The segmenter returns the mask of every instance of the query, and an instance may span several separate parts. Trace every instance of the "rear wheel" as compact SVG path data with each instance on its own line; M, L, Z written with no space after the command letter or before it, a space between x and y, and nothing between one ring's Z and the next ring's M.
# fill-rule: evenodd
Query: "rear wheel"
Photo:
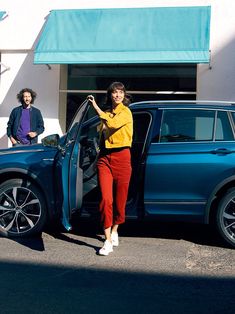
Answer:
M220 233L227 243L228 243L232 246L235 247L235 189L231 189L221 200L218 206L217 216L216 219L217 227Z
M7 237L19 237L30 236L41 231L45 225L47 214L44 198L41 192L34 184L27 180L21 179L13 179L6 181L0 185L0 234L1 234Z

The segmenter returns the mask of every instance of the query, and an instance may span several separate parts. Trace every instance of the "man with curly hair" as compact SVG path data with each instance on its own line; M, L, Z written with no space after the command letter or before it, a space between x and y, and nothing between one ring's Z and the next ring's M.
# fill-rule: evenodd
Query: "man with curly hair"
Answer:
M38 135L44 132L44 122L40 110L32 106L37 95L32 89L28 88L24 88L17 94L17 98L21 105L14 108L11 112L7 126L7 134L13 146L18 145L28 145L32 144L37 143L38 139Z

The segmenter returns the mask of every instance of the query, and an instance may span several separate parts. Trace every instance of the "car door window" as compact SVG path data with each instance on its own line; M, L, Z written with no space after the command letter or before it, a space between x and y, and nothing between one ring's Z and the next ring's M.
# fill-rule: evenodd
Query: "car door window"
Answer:
M194 110L182 109L171 109L167 110L164 110L163 114L162 125L161 129L160 142L182 142L202 140L212 140L213 136L213 130L215 115L215 111L192 109Z
M229 120L228 115L226 111L218 111L217 115L216 124L215 140L218 141L230 141L234 140L234 136L230 121Z
M198 109L166 109L163 113L161 128L160 138L160 142L183 142L206 141L212 141L214 140L219 141L227 141L234 140L234 138L227 112L223 111L210 110Z

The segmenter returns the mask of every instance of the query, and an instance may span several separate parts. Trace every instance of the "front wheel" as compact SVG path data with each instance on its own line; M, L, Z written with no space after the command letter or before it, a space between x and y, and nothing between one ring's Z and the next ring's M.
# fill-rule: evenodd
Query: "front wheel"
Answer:
M231 189L221 200L218 206L217 214L216 219L217 227L220 233L227 243L234 247L235 247L235 189Z
M0 185L0 234L9 237L19 237L30 236L41 231L45 225L47 214L44 198L42 194L36 186L32 183L27 180L21 179L11 179L6 181Z

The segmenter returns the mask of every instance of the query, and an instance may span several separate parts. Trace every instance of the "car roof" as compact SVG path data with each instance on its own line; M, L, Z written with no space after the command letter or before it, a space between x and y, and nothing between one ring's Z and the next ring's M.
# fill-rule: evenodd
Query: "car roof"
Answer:
M224 101L218 101L198 100L194 101L188 100L177 100L175 101L144 101L132 103L129 106L131 110L140 109L152 109L157 107L157 108L161 109L166 108L170 108L174 109L178 108L184 109L189 108L193 108L198 109L196 108L216 109L231 110L235 110L235 100L234 102Z

